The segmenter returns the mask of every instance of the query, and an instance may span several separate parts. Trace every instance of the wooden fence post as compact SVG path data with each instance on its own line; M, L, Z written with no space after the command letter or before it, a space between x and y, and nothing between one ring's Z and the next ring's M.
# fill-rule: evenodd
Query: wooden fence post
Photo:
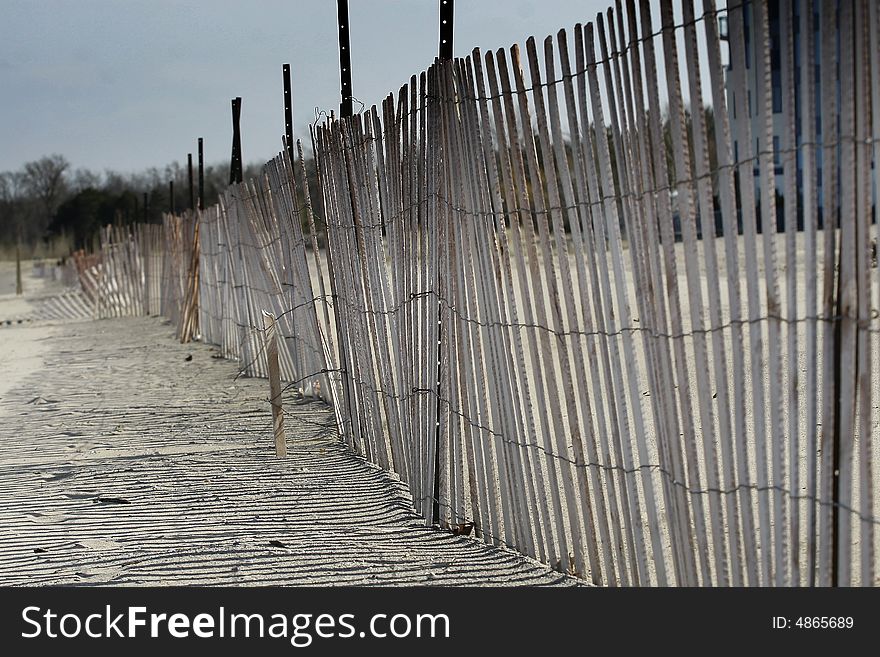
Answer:
M281 396L280 373L278 355L277 330L275 317L270 313L263 311L265 334L264 338L266 347L270 388L270 403L272 408L276 456L285 457L287 453L284 428L284 420Z
M16 295L20 297L23 293L21 269L21 263L20 230L19 235L16 245Z
M189 268L179 314L180 319L179 323L180 341L185 343L196 337L198 333L199 285L200 267L200 227L202 212L196 212L194 218L193 239L191 248ZM185 244L182 234L181 248L183 249ZM183 267L183 253L179 264ZM187 227L181 226L181 232L185 231Z

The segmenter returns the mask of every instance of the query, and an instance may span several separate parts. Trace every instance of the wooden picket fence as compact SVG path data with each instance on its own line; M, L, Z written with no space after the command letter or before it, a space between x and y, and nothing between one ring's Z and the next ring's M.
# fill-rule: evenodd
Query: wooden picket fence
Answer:
M73 252L70 259L76 272L79 291L92 307L92 315L98 319L111 317L164 315L178 325L180 340L187 341L198 334L198 214L189 212L182 216L165 215L163 225L147 224L105 226L100 232L100 247L93 253L80 250Z
M596 19L538 42L435 64L363 114L314 126L312 136L322 198L310 198L300 143L295 162L285 152L267 164L261 178L230 186L217 206L184 218L166 217L164 241L146 250L124 247L126 238L141 246L148 233L106 238L103 254L108 290L145 309L161 296L161 312L240 363L245 375L267 376L264 311L276 319L280 371L286 387L332 405L340 433L351 449L401 477L425 521L521 552L561 570L604 585L876 585L877 581L877 426L880 421L880 273L876 261L876 163L880 116L880 12L874 2L853 0L836 3L751 1L717 8L714 0L650 3L627 0ZM164 276L155 292L118 282L119 272L135 271L138 257ZM782 104L774 133L774 84ZM725 59L719 18L729 27Z

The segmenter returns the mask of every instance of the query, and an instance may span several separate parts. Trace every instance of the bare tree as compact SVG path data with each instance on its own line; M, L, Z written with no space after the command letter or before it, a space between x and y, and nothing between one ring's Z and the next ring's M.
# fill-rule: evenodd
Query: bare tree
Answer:
M0 172L0 241L11 243L19 237L23 216L23 206L25 202L26 186L23 172Z
M29 192L38 203L39 209L40 232L45 228L62 200L67 188L65 174L71 165L63 155L53 154L25 164L24 169L25 183Z
M102 177L100 173L94 172L86 168L78 168L71 174L69 186L72 193L78 193L86 189L99 189L102 184Z

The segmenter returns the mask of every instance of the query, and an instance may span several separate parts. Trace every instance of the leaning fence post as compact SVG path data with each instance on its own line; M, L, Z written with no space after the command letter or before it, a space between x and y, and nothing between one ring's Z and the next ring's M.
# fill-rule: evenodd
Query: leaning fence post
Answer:
M237 183L241 183L243 178L242 167L241 142L240 133L241 97L237 97L231 100L233 129L232 138L232 148L229 184Z
M265 333L264 337L266 348L270 389L270 403L272 408L276 453L277 457L285 457L287 452L286 446L281 398L280 371L279 367L276 322L275 317L270 313L263 311Z
M295 161L294 156L294 150L292 108L292 92L290 70L290 64L284 64L282 69L284 93L283 91L285 124L286 147L288 152L290 161L292 166Z

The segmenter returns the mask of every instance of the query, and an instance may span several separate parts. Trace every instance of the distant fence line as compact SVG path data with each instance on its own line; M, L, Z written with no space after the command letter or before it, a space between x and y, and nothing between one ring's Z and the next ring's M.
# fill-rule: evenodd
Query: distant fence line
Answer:
M277 319L281 373L287 387L332 405L338 430L352 450L402 478L425 521L518 550L555 568L605 585L876 585L878 508L875 431L880 418L880 288L872 189L880 121L880 10L866 0L792 3L751 2L716 9L714 1L661 2L659 29L647 3L630 1L596 20L537 43L437 63L367 112L312 128L322 198L310 199L300 143L295 163L286 151L267 164L260 178L230 186L214 208L165 218L164 226L105 229L99 263L81 267L81 279L93 292L98 314L161 314L174 320L182 340L198 337L239 362L244 375L267 376L262 311ZM778 163L783 165L784 231L759 230L760 217L776 217ZM730 68L723 66L719 13L727 17ZM774 85L781 96L780 127L774 127ZM709 80L702 79L700 64L708 56Z

